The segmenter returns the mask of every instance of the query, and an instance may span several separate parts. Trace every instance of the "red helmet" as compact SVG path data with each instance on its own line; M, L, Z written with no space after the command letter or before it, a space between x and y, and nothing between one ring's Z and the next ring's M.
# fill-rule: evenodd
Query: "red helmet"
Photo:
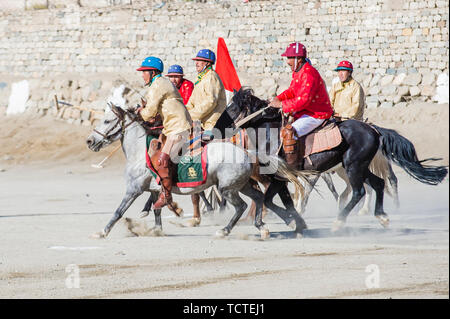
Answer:
M299 42L293 42L295 43L291 43L286 49L286 51L280 56L293 57L307 57L307 53L306 48L304 45Z
M341 61L338 65L336 69L333 70L335 71L344 70L353 71L353 64L348 61Z

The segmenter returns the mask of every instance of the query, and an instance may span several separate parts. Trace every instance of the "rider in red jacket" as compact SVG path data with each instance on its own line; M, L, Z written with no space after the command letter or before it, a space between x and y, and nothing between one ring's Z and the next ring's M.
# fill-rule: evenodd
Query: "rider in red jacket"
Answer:
M172 83L172 84L178 88L179 92L183 99L183 103L186 105L188 102L194 88L194 84L190 81L186 79L183 78L184 75L182 67L178 65L173 65L169 68L167 76Z
M276 97L271 101L270 106L278 108L282 108L282 112L294 116L295 122L291 124L295 128L298 137L306 135L332 116L333 112L325 84L319 73L306 59L306 50L305 46L298 42L289 45L286 50L282 55L287 57L287 63L293 72L292 81L289 88Z

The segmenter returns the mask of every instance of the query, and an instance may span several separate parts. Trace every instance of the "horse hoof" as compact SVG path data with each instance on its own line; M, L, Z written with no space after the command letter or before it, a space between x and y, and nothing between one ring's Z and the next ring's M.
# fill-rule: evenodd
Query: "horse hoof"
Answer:
M149 211L142 211L140 214L140 218L144 218L148 216L149 215Z
M179 218L183 218L184 214L184 212L182 208L177 208L175 212L176 214Z
M92 234L92 235L88 236L92 239L101 239L106 238L107 234L106 234L103 229L102 231L97 232Z
M196 227L200 225L201 221L201 219L197 217L195 217L193 218L189 220L188 219L187 226L190 227Z
M151 229L151 235L155 237L159 237L164 236L163 232L161 227L155 227Z
M295 230L297 225L296 226L296 222L297 221L293 220L287 224L288 227L294 230Z
M358 211L357 215L362 216L369 214L369 210L366 208L362 208L362 209Z
M221 230L217 230L215 234L216 237L223 238L227 236L228 236L229 232L225 229L219 229Z
M344 221L340 220L336 220L333 224L331 231L334 232L336 232L340 230L344 227L345 223Z
M270 233L269 229L265 226L260 230L261 239L264 240L270 238Z
M387 215L380 215L378 216L375 217L380 221L378 222L385 228L387 228L389 225L390 221Z
M304 237L302 233L300 232L296 232L295 235L297 239L302 239Z

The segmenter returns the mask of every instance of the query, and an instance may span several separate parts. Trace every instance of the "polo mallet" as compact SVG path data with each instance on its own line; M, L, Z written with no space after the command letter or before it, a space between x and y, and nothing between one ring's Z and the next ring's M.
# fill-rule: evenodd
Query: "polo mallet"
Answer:
M103 168L102 164L116 152L121 146L120 143L116 148L111 151L100 163L96 164L92 164L91 167L98 168Z

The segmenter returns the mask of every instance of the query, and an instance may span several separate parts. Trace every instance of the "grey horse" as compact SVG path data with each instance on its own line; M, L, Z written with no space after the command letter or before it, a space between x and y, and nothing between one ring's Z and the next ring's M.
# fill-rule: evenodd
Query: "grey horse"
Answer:
M110 103L104 117L98 125L89 136L86 141L88 148L93 151L97 151L115 141L120 139L126 159L125 175L126 179L126 193L111 219L104 229L92 235L93 238L103 238L107 236L115 224L120 219L136 198L146 191L155 190L153 175L146 166L145 154L146 150L146 133L133 109L125 110ZM227 236L230 232L248 206L240 196L239 192L251 198L256 204L256 212L254 224L259 231L263 239L270 236L269 230L262 220L262 209L264 198L264 194L253 187L250 178L254 170L254 160L248 152L229 142L211 142L207 148L208 165L207 170L207 180L204 184L194 188L181 188L173 187L172 192L176 194L189 195L201 192L210 187L215 185L222 195L235 209L235 213L226 227L217 231L216 236ZM271 163L280 177L289 179L296 187L303 188L298 179L287 173L289 170L283 160L276 157L270 157Z

